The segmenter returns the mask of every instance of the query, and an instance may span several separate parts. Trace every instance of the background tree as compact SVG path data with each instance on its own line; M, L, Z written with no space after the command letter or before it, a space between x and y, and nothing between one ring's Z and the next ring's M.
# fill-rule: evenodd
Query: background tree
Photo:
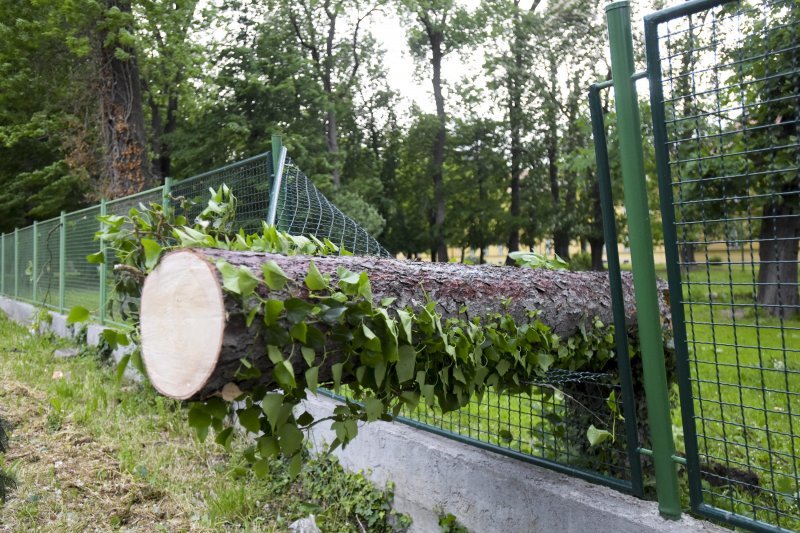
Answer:
M436 261L448 262L448 254L445 233L446 201L444 168L447 122L442 74L442 61L445 56L471 43L470 31L475 26L475 21L470 14L453 0L407 0L402 3L413 21L409 31L409 44L412 54L417 61L429 63L437 118L439 123L432 148L432 161L431 174L434 198L431 216L431 260Z

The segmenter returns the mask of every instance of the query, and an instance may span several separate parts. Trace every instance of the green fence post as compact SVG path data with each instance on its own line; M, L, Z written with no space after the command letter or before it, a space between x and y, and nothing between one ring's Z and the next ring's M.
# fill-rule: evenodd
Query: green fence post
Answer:
M164 177L164 183L162 189L162 206L165 214L170 205L171 197L172 180L173 181L171 177Z
M0 294L5 294L5 232L0 237Z
M38 224L36 220L33 223L32 264L32 270L31 287L32 285L31 300L33 303L37 303L37 291L38 269Z
M640 345L643 361L643 374L652 442L659 510L664 518L677 519L681 514L680 499L676 466L673 461L674 448L662 334L652 244L652 238L645 178L639 106L634 79L634 61L628 0L622 0L606 6L611 56L611 66L614 89L625 203L627 213Z
M18 228L15 228L14 233L14 298L17 299L18 298L19 263L19 247Z
M108 265L104 263L100 265L99 296L99 321L101 325L105 324L106 312L107 286L107 275ZM105 216L107 208L106 201L105 199L101 199L100 206L100 217ZM100 252L102 252L104 258L106 249L105 241L101 239L100 242ZM101 221L100 226L100 232L104 229L105 224Z
M267 216L267 223L270 225L276 225L277 205L280 192L283 164L285 154L285 150L282 144L282 137L279 135L272 135L272 160L273 176L272 185L270 189L270 198Z
M59 239L59 308L62 313L65 312L65 281L66 259L66 215L64 211L61 211L60 216Z

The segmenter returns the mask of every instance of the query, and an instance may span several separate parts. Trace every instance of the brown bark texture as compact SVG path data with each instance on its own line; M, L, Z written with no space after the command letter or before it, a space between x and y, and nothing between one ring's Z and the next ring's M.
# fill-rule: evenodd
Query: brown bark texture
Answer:
M390 307L418 309L431 299L437 303L437 310L445 317L455 317L465 307L470 318L497 313L508 313L520 321L527 320L528 311L536 310L540 313L538 318L562 338L574 336L596 316L606 324L613 322L608 277L605 273L538 270L509 267L430 263L368 257L315 257L205 249L179 250L172 254L189 253L208 262L222 285L221 275L213 265L222 260L234 266L245 266L260 278L262 265L272 259L293 282L283 291L271 291L262 284L257 290L262 296L274 299L309 296L303 281L312 260L323 275L334 275L339 267L368 274L375 302L387 297L397 298ZM272 365L265 355L266 349L259 319L247 328L243 309L237 298L228 294L222 294L226 312L223 341L216 367L201 390L189 399L199 399L212 395L229 382L237 382L235 376L243 357L253 361L262 373L259 383L272 383ZM635 313L632 277L627 275L622 278L626 304L626 326L630 334L635 333ZM338 361L328 360L320 371L320 383L331 380L330 366ZM664 298L662 285L661 311L666 320L670 319L668 305Z

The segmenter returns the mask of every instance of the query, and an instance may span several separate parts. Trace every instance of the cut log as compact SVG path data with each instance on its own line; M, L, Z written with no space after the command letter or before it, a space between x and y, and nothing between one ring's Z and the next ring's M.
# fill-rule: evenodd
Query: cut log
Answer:
M613 321L608 275L604 273L555 271L540 269L415 262L367 257L311 257L206 249L184 249L166 255L145 281L141 299L141 344L143 360L152 383L162 394L179 399L201 399L216 393L227 383L237 381L235 376L243 358L257 361L262 374L261 382L271 382L271 368L257 320L248 328L238 299L222 290L221 275L215 265L219 261L250 268L260 279L262 265L273 259L298 287L302 287L312 259L322 274L335 274L338 267L368 274L375 302L387 297L396 298L391 307L418 309L430 300L437 302L437 309L444 317L455 316L465 308L470 318L507 312L519 321L527 321L528 311L539 311L538 319L563 338L572 336L596 317L608 325ZM623 279L627 327L631 333L636 328L632 278L626 274ZM269 291L264 285L257 289L262 296L278 300L290 297L286 291ZM291 296L303 298L308 292L295 287ZM327 369L321 369L320 382L324 382ZM666 305L662 300L662 313L669 314Z

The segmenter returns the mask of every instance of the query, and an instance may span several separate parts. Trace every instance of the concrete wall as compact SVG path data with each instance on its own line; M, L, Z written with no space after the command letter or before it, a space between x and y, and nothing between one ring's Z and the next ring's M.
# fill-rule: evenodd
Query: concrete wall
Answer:
M410 514L414 521L412 532L438 532L438 513L453 513L464 526L475 532L621 533L660 532L722 532L722 528L686 516L678 521L667 521L660 518L655 502L643 501L616 491L397 423L376 422L360 427L358 438L345 449L336 452L345 468L354 471L363 471L380 487L391 481L395 486L395 506L398 511ZM19 322L30 324L37 313L32 306L0 297L0 309ZM317 419L331 413L336 401L324 397L313 397L304 405ZM335 438L333 433L322 423L308 437L319 451ZM70 336L63 315L53 314L51 329L59 335ZM96 343L103 328L92 324L87 331L89 342Z

